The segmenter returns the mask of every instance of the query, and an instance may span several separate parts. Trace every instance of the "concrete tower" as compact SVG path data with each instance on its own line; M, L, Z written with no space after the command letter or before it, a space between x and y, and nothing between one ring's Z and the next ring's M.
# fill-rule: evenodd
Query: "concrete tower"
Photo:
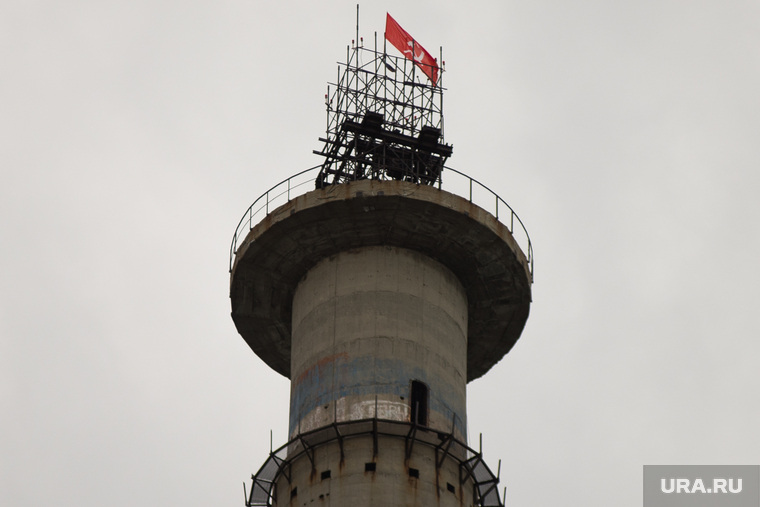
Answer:
M497 477L483 461L481 451L467 447L466 383L483 375L511 349L525 325L531 300L532 250L526 231L510 207L486 187L443 164L453 151L443 140L442 86L431 86L410 61L390 55L376 48L349 48L335 90L327 95L328 125L321 165L293 176L268 191L247 210L234 236L230 259L232 316L240 334L264 363L291 380L289 442L273 452L253 478L246 505L403 506L501 506ZM303 183L317 182L309 192Z

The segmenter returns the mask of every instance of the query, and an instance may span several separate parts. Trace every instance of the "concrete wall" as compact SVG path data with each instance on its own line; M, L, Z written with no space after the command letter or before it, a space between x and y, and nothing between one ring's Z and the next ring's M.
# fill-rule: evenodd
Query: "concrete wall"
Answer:
M413 379L428 386L428 427L447 433L454 431L457 439L466 441L467 324L468 320L466 292L457 278L445 267L427 256L403 248L379 246L344 251L322 260L305 275L297 286L293 301L292 331L290 432L291 436L337 421L352 420L375 417L404 421L411 420L410 390Z
M292 304L297 283L319 260L356 248L388 245L421 252L450 269L466 288L468 304L467 377L470 381L483 375L509 351L518 339L528 317L531 297L530 265L506 226L489 213L463 198L429 186L400 181L362 180L312 191L297 197L273 211L253 228L238 247L232 272L230 289L232 317L238 330L254 352L274 370L291 379Z
M294 461L285 474L280 475L275 487L275 507L297 506L426 507L471 507L473 503L473 486L471 478L460 485L459 463L449 455L444 459L440 469L435 468L435 449L417 442L408 461L405 456L404 438L380 436L377 456L373 456L373 443L370 434L344 440L344 458L341 462L339 445L336 441L314 448L314 464L304 455ZM375 471L367 471L367 463L374 463Z

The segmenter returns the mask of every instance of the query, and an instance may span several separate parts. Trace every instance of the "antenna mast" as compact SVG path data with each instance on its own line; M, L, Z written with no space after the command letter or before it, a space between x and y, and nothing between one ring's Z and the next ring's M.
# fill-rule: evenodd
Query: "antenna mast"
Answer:
M328 84L326 137L318 139L325 144L313 152L325 158L316 181L316 187L365 179L394 179L429 185L439 182L445 162L452 153L452 145L445 144L443 136L443 89L439 83L430 83L424 73L415 73L415 65L410 65L408 59L387 54L385 42L381 53L376 46L367 49L359 41L359 5L357 5L356 39L346 56L346 62L339 64L337 82Z

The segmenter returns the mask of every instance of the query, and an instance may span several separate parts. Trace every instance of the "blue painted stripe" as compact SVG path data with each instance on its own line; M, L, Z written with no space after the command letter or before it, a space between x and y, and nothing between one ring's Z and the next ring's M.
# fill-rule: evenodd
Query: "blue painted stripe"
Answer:
M401 359L380 359L373 356L366 356L350 359L345 355L337 355L333 360L321 361L292 383L291 394L290 416L289 421L291 434L297 429L299 414L307 415L319 406L326 405L346 396L361 396L373 401L376 395L397 396L409 400L411 379L420 380L429 386L429 411L443 414L448 420L456 413L456 427L464 436L465 399L459 395L452 380L430 375L426 370Z

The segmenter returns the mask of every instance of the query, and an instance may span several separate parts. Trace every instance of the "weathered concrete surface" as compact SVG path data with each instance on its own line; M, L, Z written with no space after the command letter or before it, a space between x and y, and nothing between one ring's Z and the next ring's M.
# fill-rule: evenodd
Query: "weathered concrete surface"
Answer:
M275 484L275 507L299 505L385 507L471 507L473 503L473 477L462 476L464 481L461 485L459 462L449 455L442 459L440 468L436 468L436 458L441 459L442 452L436 456L435 449L417 442L413 445L410 459L405 459L405 438L379 436L377 456L373 455L373 440L369 434L344 440L344 455L342 460L338 441L313 448L313 463L304 455L293 461L286 474L281 474ZM366 463L375 463L375 471L366 471ZM417 477L410 476L410 469L417 471Z
M457 439L466 440L467 301L464 289L452 272L428 256L411 250L387 246L371 246L340 252L321 261L307 273L298 285L293 302L290 429L290 437L336 422L365 419L374 417L410 422L413 413L411 387L413 379L427 386L426 401L420 404L427 427L445 433L454 432Z
M320 260L342 251L367 246L387 245L418 251L441 263L455 274L466 291L468 304L467 381L483 375L510 350L520 335L528 316L531 297L530 275L526 258L505 226L484 210L460 197L435 188L398 181L372 181L366 180L328 187L302 195L280 207L255 226L238 249L231 276L232 316L238 330L256 354L275 370L290 378L292 302L297 283Z

